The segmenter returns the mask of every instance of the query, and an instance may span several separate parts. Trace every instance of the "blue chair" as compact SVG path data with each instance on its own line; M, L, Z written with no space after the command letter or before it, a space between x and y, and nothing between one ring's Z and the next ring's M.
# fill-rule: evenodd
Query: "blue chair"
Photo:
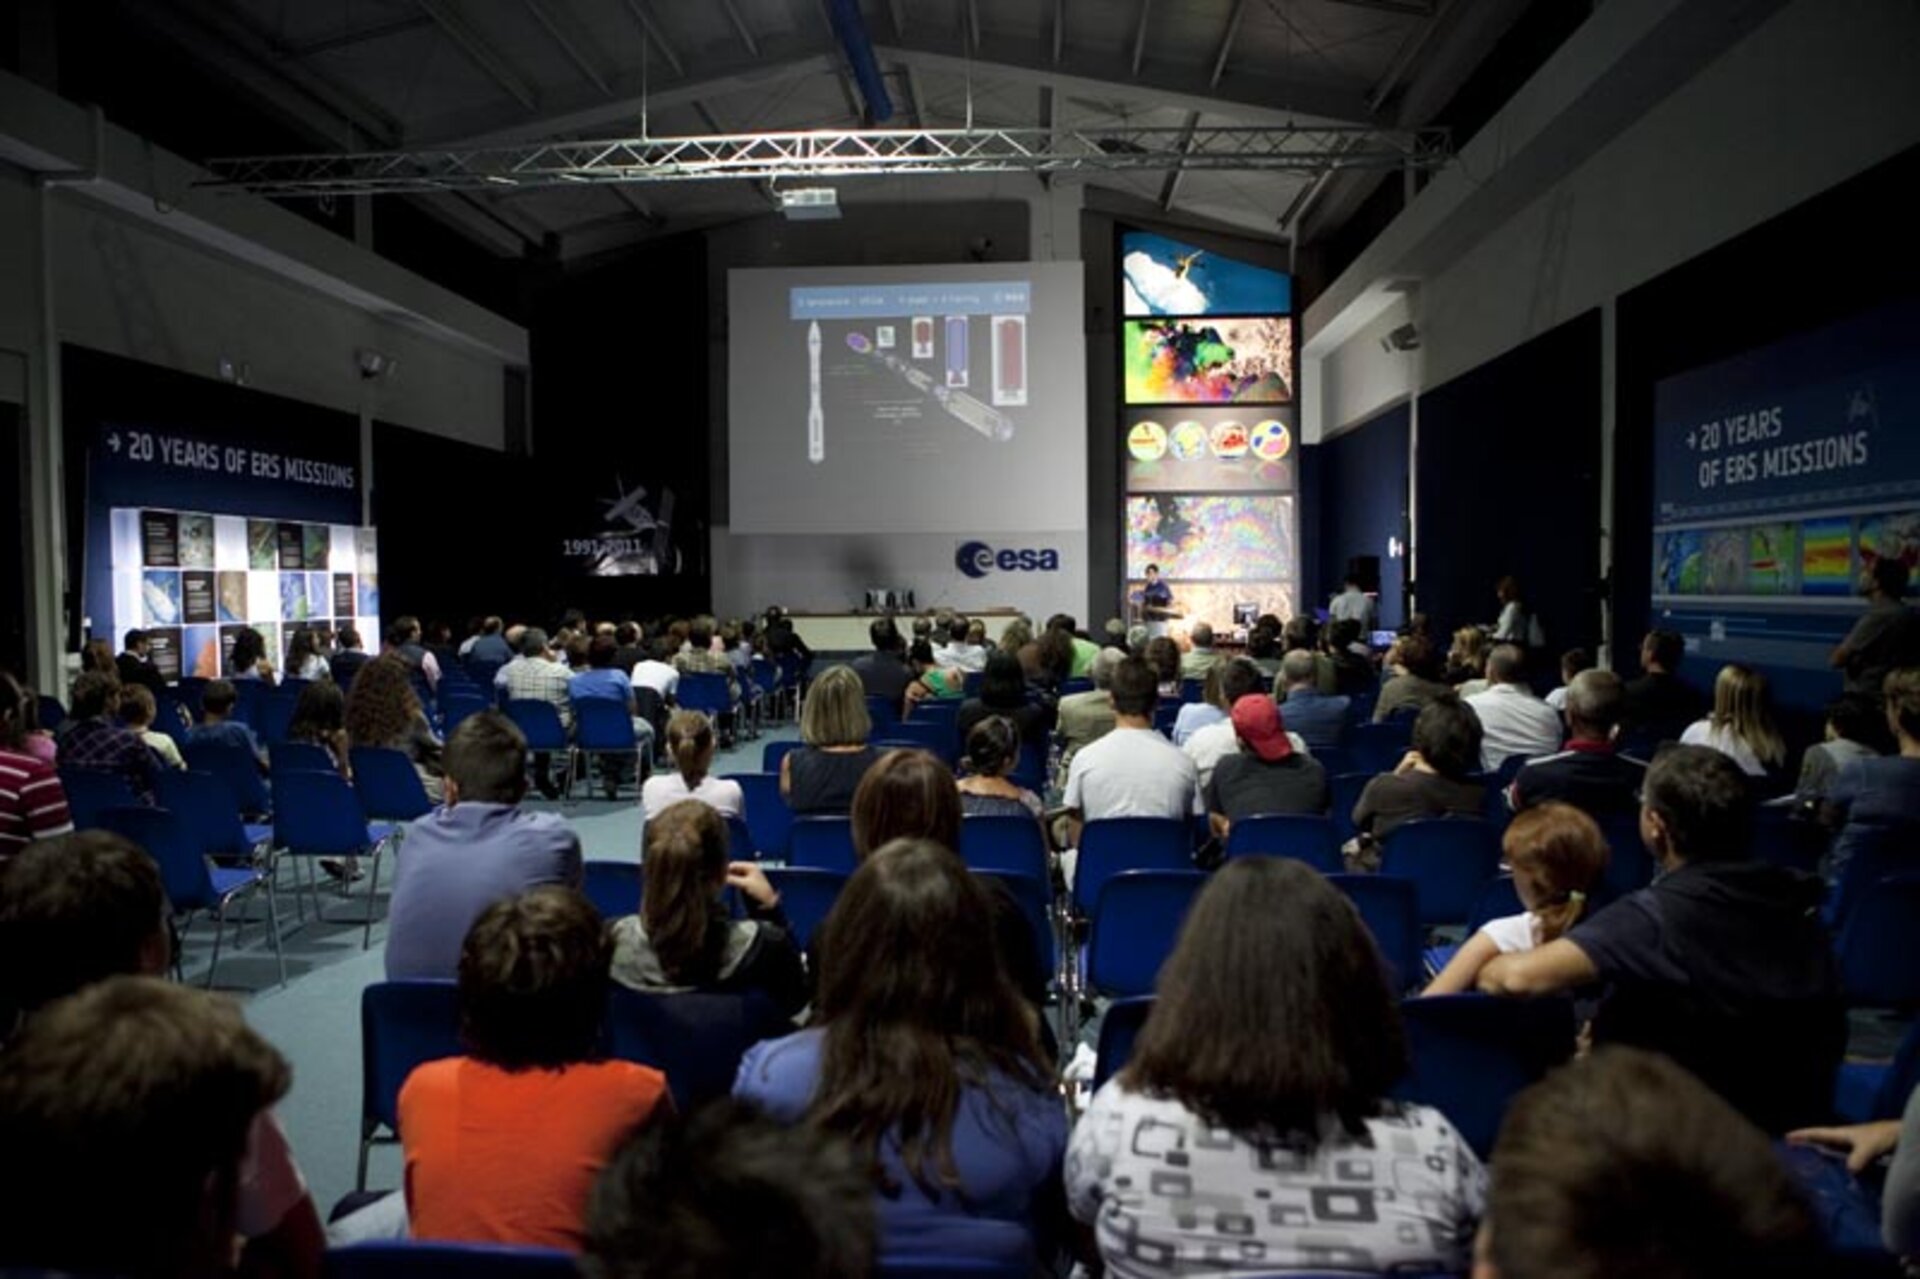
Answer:
M1042 980L1051 987L1060 976L1060 953L1059 940L1052 921L1051 910L1052 898L1046 880L1011 871L974 868L977 877L1004 885L1019 906L1027 923Z
M1345 744L1357 771L1376 775L1393 771L1410 746L1410 726L1395 722L1358 724L1350 732Z
M1498 871L1501 856L1498 838L1486 822L1472 817L1412 820L1396 828L1386 840L1380 871L1384 874L1408 878L1415 883L1419 896L1420 921L1423 926L1462 923L1468 918L1481 885Z
M230 869L210 867L191 823L168 809L140 806L120 806L107 809L102 815L102 826L142 847L157 862L166 894L182 933L190 926L195 912L206 911L212 915L215 928L206 984L211 989L219 961L228 908L237 901L253 896L269 883L265 872L255 868ZM286 985L286 971L273 894L266 892L266 930L279 969L280 985ZM245 921L244 914L235 921L235 946Z
M729 676L714 672L686 672L681 674L677 687L676 701L682 709L703 711L718 724L723 716L731 714L733 707L733 697L729 687Z
M1344 869L1333 824L1329 817L1316 814L1262 814L1242 818L1232 823L1224 850L1226 858L1257 855L1289 858L1300 861L1327 875L1342 873Z
M871 736L877 736L891 729L900 719L900 708L897 699L870 694L865 696L865 703L871 724Z
M744 816L759 857L782 860L786 857L793 814L780 794L778 772L728 774L724 778L740 784L744 800Z
M323 1279L576 1279L578 1256L569 1252L532 1246L461 1243L440 1243L408 1240L365 1242L329 1249L323 1256Z
M1186 677L1181 679L1179 685L1179 703L1184 704L1193 704L1202 701L1205 695L1205 678Z
M1330 772L1329 785L1331 800L1330 818L1334 826L1336 839L1342 844L1358 835L1351 816L1367 784L1374 779L1375 774L1360 772L1350 772L1334 774Z
M183 759L190 770L209 773L220 779L231 790L242 816L263 818L272 812L271 795L257 758L245 747L210 741L195 741L182 748Z
M796 942L803 950L810 946L817 929L825 921L848 877L845 873L824 869L767 867L763 871L780 896L782 909L787 918Z
M271 689L263 692L258 698L252 723L256 736L270 748L284 742L296 708L298 696L283 689Z
M1351 901L1374 938L1390 971L1390 984L1394 990L1406 990L1418 981L1421 970L1421 929L1418 917L1418 894L1415 885L1407 880L1384 875L1343 875L1327 877Z
M890 726L876 744L885 747L902 747L925 750L951 766L958 757L956 727L951 723L943 723L936 719L930 720L909 719Z
M262 701L273 687L258 679L232 679L236 699L232 713L232 718L257 729Z
M336 773L283 771L272 778L274 844L277 856L355 858L372 854L362 949L369 948L382 853L395 831L389 823L370 823L352 786ZM315 891L315 917L322 918L319 896Z
M442 725L444 732L450 735L464 720L475 714L493 708L494 700L483 692L448 691L442 693L441 702ZM491 688L490 684L482 687Z
M1838 936L1836 949L1841 985L1850 1006L1901 1009L1920 1003L1920 874L1910 873L1882 877L1872 892L1863 895L1853 907Z
M354 747L349 751L349 762L354 776L354 787L369 818L376 821L398 823L415 821L434 811L435 806L416 767L404 752L390 748Z
M201 677L182 677L173 686L174 690L187 711L190 723L198 723L202 717L204 692L209 680Z
M99 829L104 812L111 808L137 805L139 801L128 778L122 773L93 769L80 769L68 767L57 770L67 800L70 816L76 830Z
M1029 815L968 816L962 821L959 852L963 860L974 870L1001 870L1031 876L1043 885L1051 882L1051 870L1044 832L1036 819Z
M640 748L632 717L624 704L610 698L581 698L573 703L575 722L575 752L590 759L608 755L640 759ZM617 798L619 773L608 773L613 780L614 792L609 798ZM636 764L636 786L639 770L645 763Z
M1610 897L1619 897L1648 886L1654 877L1654 863L1640 835L1638 812L1601 814L1596 820L1609 847L1609 860L1602 877L1601 885Z
M1090 918L1106 880L1121 872L1131 870L1193 870L1192 829L1184 819L1129 817L1093 820L1083 824L1070 902L1081 918Z
M1086 953L1084 989L1096 994L1117 997L1152 993L1160 966L1173 949L1187 910L1208 878L1198 870L1133 870L1113 875L1103 884L1093 913Z
M849 875L857 868L858 860L854 845L850 818L836 815L798 816L790 826L787 862L796 867L833 870Z
M1092 692L1095 688L1093 680L1089 677L1075 677L1062 681L1058 694L1062 697Z
M639 862L589 860L584 862L582 890L607 921L639 913L643 896L643 874Z
M1336 747L1322 747L1311 751L1313 758L1320 763L1329 778L1342 774L1356 771L1353 758L1349 750L1343 746Z
M962 686L964 698L973 698L978 696L980 690L984 683L984 671L964 672Z
M1851 851L1839 873L1825 909L1826 923L1836 936L1843 930L1854 909L1874 892L1881 880L1890 875L1902 875L1920 870L1920 843L1913 832L1897 827L1849 827Z
M795 739L769 742L762 747L761 771L778 776L781 769L781 762L786 755L805 746L803 741Z
M172 740L177 748L184 748L193 719L178 693L173 687L163 687L157 697L154 729L164 733Z
M1401 1004L1412 1069L1391 1094L1396 1098L1433 1106L1446 1116L1483 1160L1489 1157L1505 1111L1513 1097L1572 1056L1577 1028L1571 1001L1560 999L1518 1000L1471 994L1408 999Z
M677 1112L687 1114L705 1102L726 1096L731 1090L743 1056L754 1043L791 1030L765 995L755 992L745 994L637 992L615 983L610 992L607 1025L609 1052L613 1057L656 1067L665 1073Z
M1171 739L1181 706L1179 702L1163 701L1156 705L1152 719L1152 728L1163 736Z
M268 746L271 768L301 771L327 771L335 769L334 761L325 747L313 742L293 742L285 740L283 735L282 739Z
M38 722L41 729L50 733L56 733L67 717L66 709L59 699L47 694L39 694L37 702Z
M757 861L760 855L749 826L743 817L736 815L728 815L724 819L728 829L729 841L729 857L735 861Z
M507 699L502 710L526 738L530 754L559 755L563 766L563 798L570 798L575 767L573 749L565 727L560 720L557 708L552 703L535 699Z
M1890 1061L1882 1062L1849 1060L1842 1063L1836 1083L1835 1109L1842 1123L1857 1123L1900 1118L1914 1089L1920 1086L1920 1021L1916 1021L1907 1030Z
M1007 775L1009 781L1044 796L1048 787L1047 750L1044 746L1031 742L1023 742L1017 762Z
M1502 873L1487 881L1478 893L1464 935L1469 938L1489 921L1525 912L1525 907L1519 898L1512 875ZM1429 978L1438 975L1460 949L1460 944L1446 944L1426 947L1423 952L1425 973Z
M356 1189L365 1192L370 1152L376 1140L393 1141L398 1139L397 1099L401 1088L413 1068L431 1061L462 1055L457 987L453 980L378 982L363 988L361 1001L362 1113Z
M1154 1005L1153 995L1140 995L1114 1000L1107 1008L1099 1027L1092 1087L1096 1091L1129 1062L1135 1041Z
M252 863L271 844L272 828L267 824L245 824L230 787L212 774L168 768L161 770L157 780L157 798L160 805L176 813L190 826L202 851L215 859Z

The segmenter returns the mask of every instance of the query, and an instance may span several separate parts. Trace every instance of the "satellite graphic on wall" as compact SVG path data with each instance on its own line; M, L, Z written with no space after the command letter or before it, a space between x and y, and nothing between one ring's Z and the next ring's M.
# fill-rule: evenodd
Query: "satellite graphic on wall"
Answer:
M676 557L670 543L674 496L671 490L664 490L651 510L645 501L649 490L639 485L629 491L617 474L613 499L602 499L602 529L593 539L591 573L595 576L648 576L677 571Z

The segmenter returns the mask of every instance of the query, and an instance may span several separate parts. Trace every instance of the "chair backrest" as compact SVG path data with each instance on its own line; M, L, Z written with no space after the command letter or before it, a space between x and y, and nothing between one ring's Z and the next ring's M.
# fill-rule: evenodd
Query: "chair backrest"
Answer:
M1478 889L1499 870L1500 854L1499 840L1487 822L1474 817L1411 820L1396 828L1387 839L1381 865L1382 873L1405 877L1415 882L1419 895L1420 921L1423 925L1464 923L1470 916Z
M640 912L643 895L643 874L639 862L596 860L584 861L582 890L604 918L609 921Z
M817 930L829 914L848 878L845 873L830 870L788 867L766 867L764 872L780 897L782 909L790 924L795 941L803 950L809 946Z
M325 747L310 741L294 742L281 739L268 746L271 768L304 771L323 771L335 769L335 764Z
M868 694L864 699L874 734L878 734L899 722L900 717L898 700L887 696Z
M230 787L210 773L168 768L161 770L157 778L157 798L160 805L171 810L189 825L201 850L208 855L229 858L248 857L253 850L241 818L239 807Z
M952 721L943 721L936 717L931 719L909 719L891 725L883 732L884 741L875 744L890 746L904 746L928 751L950 765L956 760L958 752L956 727Z
M391 748L355 747L348 752L356 789L367 815L375 820L404 822L415 820L433 811L435 807L415 766L403 751Z
M728 676L715 672L690 672L681 674L677 687L677 702L683 709L704 711L713 717L732 710L732 698L728 683Z
M1229 858L1254 855L1289 858L1301 861L1324 874L1338 874L1344 870L1332 821L1329 817L1317 814L1261 814L1240 818L1232 823L1223 853Z
M209 908L217 903L208 869L192 826L181 816L167 809L136 805L113 806L101 813L100 826L144 848L158 866L167 897L176 913Z
M1157 704L1153 713L1152 724L1154 730L1165 736L1171 737L1181 707L1180 703L1164 700Z
M202 715L204 692L209 680L202 677L185 676L178 680L174 687L181 701L189 713L190 721L197 723Z
M274 839L276 847L298 855L357 856L369 849L367 819L354 788L334 771L318 772L283 770L272 777Z
M610 994L607 1027L610 1053L617 1058L653 1066L665 1072L677 1110L684 1115L705 1102L726 1096L734 1083L742 1056L753 1044L782 1031L781 1020L771 1000L757 991L743 994L638 992L616 984Z
M1390 772L1396 767L1410 745L1410 726L1397 722L1358 724L1348 733L1346 747L1358 771L1371 774Z
M1609 895L1617 897L1645 887L1653 881L1654 863L1641 836L1637 811L1601 814L1596 820L1609 847L1609 860L1602 877L1602 886Z
M1033 943L1038 972L1044 982L1052 983L1058 975L1060 968L1059 944L1050 917L1051 894L1046 879L1016 872L976 868L974 873L982 879L1004 885L1019 905Z
M1836 940L1841 984L1850 1005L1880 1008L1901 1008L1920 1003L1920 874L1886 875L1854 904Z
M1094 681L1089 677L1073 677L1061 682L1059 692L1061 697L1093 692L1095 688Z
M1083 826L1074 875L1071 904L1084 917L1090 917L1106 879L1127 870L1192 870L1192 829L1184 819L1168 818L1125 817L1088 821Z
M1864 1118L1883 1120L1899 1120L1911 1095L1920 1084L1920 1020L1911 1025L1898 1046L1874 1098L1872 1112Z
M1489 1156L1506 1108L1514 1096L1573 1055L1577 1027L1571 1002L1564 999L1516 1000L1472 994L1403 1000L1402 1011L1409 1049L1410 1071L1393 1093L1394 1097L1437 1107L1484 1160Z
M1827 922L1836 935L1843 929L1854 909L1872 893L1883 878L1920 869L1920 830L1853 823L1844 832L1850 851L1842 867L1827 906Z
M1476 897L1467 925L1467 936L1471 935L1492 920L1508 917L1524 912L1526 908L1520 898L1512 875L1503 873L1492 877L1483 884Z
M261 702L271 691L271 686L258 679L232 679L232 683L235 693L235 701L231 717L257 729Z
M365 1242L329 1249L323 1256L324 1279L576 1279L578 1256L566 1251L522 1245L443 1243L408 1240Z
M727 815L724 819L728 829L730 859L737 861L757 861L760 855L750 828L744 817L737 815Z
M1044 834L1038 821L1029 816L1011 815L968 816L962 822L959 852L968 866L976 870L1001 870L1031 876L1044 884L1050 881L1050 869Z
M1095 1090L1102 1086L1128 1062L1138 1035L1153 1007L1154 997L1149 994L1116 999L1109 1005L1102 1019L1098 1033L1095 1068L1092 1083Z
M469 656L464 663L465 672L472 682L482 688L491 688L498 673L506 663L497 659L488 659Z
M508 718L518 727L527 740L529 750L539 752L566 751L569 745L566 732L555 705L544 700L510 698L505 703L503 709Z
M137 805L138 799L128 778L123 773L67 767L58 769L59 775L74 826L80 830L99 828L103 814L111 807Z
M67 717L66 707L56 697L46 694L39 694L37 706L39 727L49 733L57 732Z
M182 748L183 758L189 769L213 774L229 787L241 812L245 814L264 814L271 810L272 803L267 784L260 771L258 760L243 746L213 741L194 741Z
M1113 875L1103 884L1092 916L1087 959L1087 985L1095 993L1111 996L1151 994L1159 969L1172 950L1188 907L1206 882L1206 874L1197 870L1134 870Z
M1329 775L1331 811L1330 816L1336 836L1343 844L1358 833L1353 824L1352 815L1362 793L1375 774L1362 772L1347 772Z
M1817 866L1828 836L1827 830L1817 822L1798 818L1792 807L1763 804L1755 809L1752 854L1756 860L1811 872Z
M1390 986L1403 992L1420 979L1422 959L1422 932L1418 916L1418 893L1415 885L1408 880L1388 875L1343 875L1327 878L1348 897L1373 936L1390 971Z
M598 751L634 751L639 747L631 716L625 705L611 698L580 698L573 702L575 722L575 743L581 750Z
M444 732L450 735L468 717L494 706L493 698L477 690L471 693L451 691L445 692L440 699Z
M1179 699L1182 704L1191 704L1200 702L1204 699L1205 691L1205 678L1186 677L1180 680L1179 691Z
M1350 751L1344 746L1320 746L1311 751L1313 758L1321 764L1329 778L1342 774L1356 771L1354 760Z
M413 1068L430 1061L461 1055L457 983L449 981L376 982L363 989L361 1004L362 1062L362 1123L379 1123L397 1132L397 1096Z
M857 864L850 818L836 815L795 817L789 831L787 860L792 866L832 870L851 875Z
M762 749L761 771L775 775L776 780L781 767L781 762L786 755L804 746L805 742L795 739L767 742Z
M1015 784L1043 795L1047 788L1047 748L1035 742L1022 742L1017 762L1007 775L1009 780Z
M252 721L253 728L262 742L270 747L284 742L297 705L298 694L279 688L265 690L259 696Z
M761 858L784 860L787 854L789 833L793 815L779 791L777 770L775 772L727 774L725 779L739 783L744 797L745 820L752 837L752 843Z

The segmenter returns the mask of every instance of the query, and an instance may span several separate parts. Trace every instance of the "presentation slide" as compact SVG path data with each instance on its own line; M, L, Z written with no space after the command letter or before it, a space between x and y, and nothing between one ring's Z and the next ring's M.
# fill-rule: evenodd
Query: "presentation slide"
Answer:
M1860 574L1882 555L1920 564L1920 300L1882 309L1664 381L1657 386L1652 587L1655 621L1685 634L1690 654L1704 661L1743 660L1806 674L1805 701L1838 690L1838 678L1827 674L1827 656L1864 608L1855 588Z
M1129 493L1236 491L1261 492L1294 490L1295 438L1292 409L1261 412L1227 409L1135 410L1126 412L1126 486Z
M735 533L822 533L1017 532L1085 526L1085 373L1081 269L1075 264L1003 264L910 267L732 271L729 278L730 526Z

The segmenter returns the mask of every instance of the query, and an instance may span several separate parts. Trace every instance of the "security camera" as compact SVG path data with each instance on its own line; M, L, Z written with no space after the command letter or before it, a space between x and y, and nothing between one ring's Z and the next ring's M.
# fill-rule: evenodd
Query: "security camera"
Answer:
M397 363L393 358L371 348L357 348L354 353L357 372L362 380L378 380L391 375Z

